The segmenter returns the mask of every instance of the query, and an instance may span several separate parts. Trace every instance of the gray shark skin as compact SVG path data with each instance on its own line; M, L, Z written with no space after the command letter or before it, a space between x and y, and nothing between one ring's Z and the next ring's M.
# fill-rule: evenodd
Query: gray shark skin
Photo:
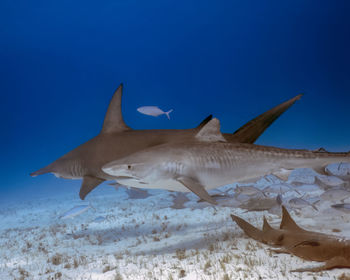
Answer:
M299 227L292 218L284 206L282 206L282 220L280 225L280 229L275 229L270 226L265 217L264 220L263 229L261 230L253 226L238 216L231 215L232 220L236 222L239 227L250 237L260 242L273 246L283 248L283 250L275 250L276 253L287 253L292 254L304 259L313 261L324 262L326 263L321 266L313 268L305 268L293 270L295 272L302 272L309 271L316 272L336 268L350 268L350 241L343 238L331 235L305 230Z
M201 127L207 123L211 118L211 116L207 117L197 128L188 129L156 130L133 130L125 124L121 110L121 105L123 85L121 84L115 92L109 105L100 134L69 152L47 166L36 171L30 174L32 177L47 173L53 173L58 177L70 179L83 179L79 195L82 200L90 192L105 180L110 180L116 178L103 172L100 168L107 163L123 157L146 148L166 143L171 143L191 140ZM245 129L233 134L224 134L224 137L230 142L239 142L241 141L254 142L257 138L274 120L291 106L297 100L302 96L298 95L261 115L245 125Z
M192 191L202 199L214 204L215 202L206 191L212 189L235 182L251 181L269 174L274 174L279 177L283 177L296 168L312 168L324 173L324 169L328 164L336 162L350 162L350 154L287 149L244 143L228 143L220 131L220 124L218 119L212 119L195 135L195 140L178 143L169 143L149 148L112 162L101 168L105 173L118 178L118 182L129 186L145 188L158 188L176 191Z

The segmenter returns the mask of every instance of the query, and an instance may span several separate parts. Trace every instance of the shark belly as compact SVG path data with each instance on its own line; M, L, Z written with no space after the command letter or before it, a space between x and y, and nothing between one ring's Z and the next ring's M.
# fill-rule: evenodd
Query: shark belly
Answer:
M152 180L142 181L132 178L129 178L125 179L116 179L116 181L120 184L130 187L146 189L163 189L171 191L182 192L190 192L190 190L185 187L184 186L184 185L174 179L171 178L158 180Z

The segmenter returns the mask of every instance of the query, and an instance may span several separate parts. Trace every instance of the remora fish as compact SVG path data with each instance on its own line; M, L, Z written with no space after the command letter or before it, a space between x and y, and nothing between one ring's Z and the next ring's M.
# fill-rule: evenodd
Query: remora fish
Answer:
M265 217L264 220L263 229L261 230L253 226L238 216L231 215L232 220L236 222L239 227L250 237L258 241L266 244L283 248L283 250L276 250L277 253L286 253L293 254L304 259L314 261L325 262L325 264L321 266L313 268L298 269L293 271L298 272L311 271L315 272L325 270L336 268L350 268L350 240L346 240L340 237L305 230L299 227L291 217L286 208L282 206L282 220L280 225L280 229L275 229L270 226Z
M339 201L344 202L344 200L350 197L350 192L346 190L342 189L333 189L326 191L319 196L324 200L326 200L334 202Z
M142 106L137 109L137 111L143 114L152 116L157 117L157 116L165 114L170 121L170 114L173 110L174 109L168 110L170 111L165 112L158 107L156 106Z
M121 184L144 188L158 188L176 191L192 191L202 199L215 204L214 200L209 196L206 190L212 189L235 182L254 180L262 176L273 174L279 177L286 177L293 169L303 167L312 168L324 173L324 168L329 164L335 162L350 162L350 153L331 153L314 151L285 149L251 144L235 143L227 143L220 131L220 124L218 119L212 119L195 135L196 141L161 145L147 149L115 161L103 166L103 171L112 176L116 177Z
M350 214L350 203L344 203L340 204L335 204L330 206L335 209L343 212L348 214L349 212Z
M60 219L64 219L73 218L85 212L90 208L92 208L92 206L90 205L78 205L80 206L75 206L75 207L69 210L60 216Z
M45 167L29 174L34 177L46 173L52 173L59 177L70 179L83 179L79 195L82 200L90 192L105 180L111 180L116 178L103 172L101 168L107 163L126 156L134 152L156 145L192 139L201 127L211 119L211 116L207 117L197 128L190 129L156 130L133 130L128 126L124 122L121 109L121 102L123 86L122 83L117 89L114 94L107 110L101 132L95 137L71 151ZM237 142L252 143L284 112L297 100L303 95L298 95L293 98L273 108L249 122L232 134L224 134L225 139L230 142Z

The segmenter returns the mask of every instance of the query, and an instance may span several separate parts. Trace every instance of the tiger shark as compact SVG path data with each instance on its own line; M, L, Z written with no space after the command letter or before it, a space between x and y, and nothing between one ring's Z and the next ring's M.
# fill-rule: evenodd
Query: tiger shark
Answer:
M157 188L183 192L190 191L209 203L216 204L215 200L208 194L208 190L236 182L254 181L265 175L272 174L284 179L296 168L311 168L325 175L325 167L329 164L339 162L350 162L350 153L334 153L330 152L287 149L244 143L238 143L228 142L220 131L220 122L215 117L202 127L195 136L194 140L178 143L168 143L149 148L111 162L101 168L104 172L118 179L119 183L133 187L146 188Z
M193 138L198 131L212 118L211 115L204 119L201 124L197 127L189 129L163 129L135 130L130 128L124 121L121 108L122 100L123 85L121 84L116 90L112 98L105 116L102 129L97 136L79 146L48 165L30 174L32 177L48 173L52 173L58 177L69 179L83 179L79 194L80 198L83 199L94 189L99 185L106 180L117 179L102 171L102 166L109 162L123 157L146 148L166 143L173 143L181 141L188 141ZM273 108L249 122L232 134L224 134L225 139L229 142L239 142L252 143L284 112L297 100L302 96L301 94Z
M324 262L326 263L318 267L310 268L304 268L293 270L295 272L302 272L309 271L316 272L336 268L350 268L350 241L341 237L306 230L299 227L289 214L286 208L282 205L282 219L279 230L274 228L267 222L265 216L262 230L258 229L241 218L235 215L231 215L232 220L236 222L239 227L250 237L260 242L273 246L282 248L284 249L273 251L277 253L285 253L292 254L304 259L313 261Z

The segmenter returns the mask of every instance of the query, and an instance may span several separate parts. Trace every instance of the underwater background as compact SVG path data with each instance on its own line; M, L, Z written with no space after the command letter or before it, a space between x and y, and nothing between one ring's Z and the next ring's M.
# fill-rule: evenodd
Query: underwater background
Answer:
M256 143L287 148L316 149L322 147L331 151L350 151L350 145L350 32L350 3L346 1L175 1L41 1L1 0L0 5L0 115L2 130L0 141L2 152L0 164L1 174L0 194L2 230L25 227L25 231L18 235L3 235L2 243L21 238L24 243L28 228L37 227L37 231L55 224L61 213L80 203L78 195L81 180L56 179L52 174L31 178L29 173L41 168L99 133L110 98L120 83L124 84L122 108L125 122L134 129L167 128L171 129L196 127L209 113L221 120L222 132L233 132L249 120L297 94L304 93L303 97L282 116L260 137ZM109 247L114 240L109 233L122 234L114 228L123 199L128 198L126 190L117 190L104 183L89 200L95 208L101 207L114 216L90 234L99 237L87 246ZM42 276L31 274L23 278L44 279L57 276L55 268L45 275L47 258L51 259L59 248L66 248L58 242L55 246L48 241L48 258L42 257L43 267ZM153 212L154 206L147 200L132 200L125 206L131 214L147 208L150 222L158 221ZM81 268L71 279L114 279L116 272L92 274L95 268ZM151 117L140 114L135 109L147 105L156 105L166 111L174 108L169 121L165 116ZM208 213L215 216L212 208L196 206L194 195L189 210L190 223ZM91 209L85 221L70 221L69 230L80 229L73 240L85 238L82 226L97 217ZM23 276L17 265L29 266L17 260L0 268L0 275L8 277L8 266L19 271L11 273L14 279ZM215 274L194 273L195 269L184 268L188 279L215 279ZM180 212L161 212L166 203L155 208L159 217L174 215L174 221L179 222L183 216ZM16 256L30 254L33 247L39 248L40 239L33 239L25 252L19 250ZM223 218L212 229L223 225L231 210L225 209L218 215ZM154 196L161 195L165 202L171 199L170 195L152 190ZM172 253L176 254L178 238L174 240ZM120 253L127 249L131 243L121 245ZM18 243L7 249L15 254ZM202 210L207 211L191 217L193 211ZM70 238L64 233L64 226L59 222L65 240ZM118 254L113 252L101 251L101 255ZM68 277L70 273L68 268L62 273ZM152 235L152 227L144 230ZM181 276L181 268L173 277ZM27 271L38 269L34 265ZM229 233L231 224L224 230ZM31 221L28 214L36 216ZM78 243L85 249L86 243ZM98 264L103 268L108 264ZM130 228L128 234L135 232ZM347 227L344 232L350 233Z

